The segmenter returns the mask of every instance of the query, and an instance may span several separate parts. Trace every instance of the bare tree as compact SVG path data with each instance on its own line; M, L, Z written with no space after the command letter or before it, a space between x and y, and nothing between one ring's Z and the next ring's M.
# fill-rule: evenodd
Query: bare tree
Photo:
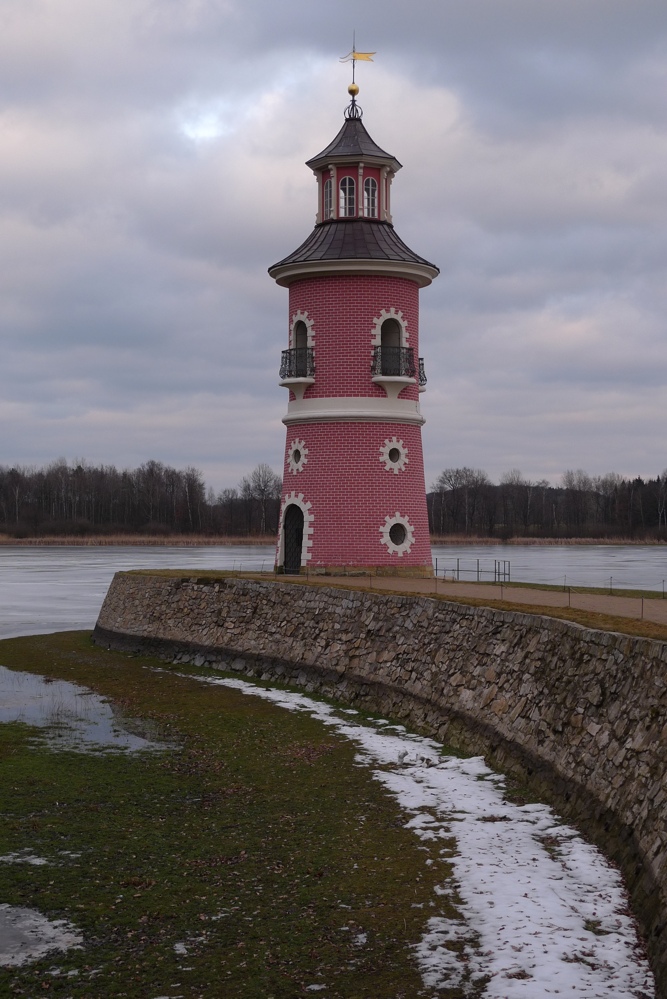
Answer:
M487 473L482 470L464 467L445 469L434 483L433 490L439 494L440 502L440 517L441 533L444 533L444 513L447 508L454 531L459 530L462 526L465 533L469 534L475 522L478 504L482 489L490 483Z
M593 482L590 476L580 468L575 471L567 470L563 473L562 482L565 493L565 517L568 528L580 530L586 527L589 518L590 502L593 489Z
M267 516L267 505L270 500L280 499L282 487L282 479L265 463L260 463L252 472L247 480L251 497L258 502L261 514L260 525L260 534L266 534Z

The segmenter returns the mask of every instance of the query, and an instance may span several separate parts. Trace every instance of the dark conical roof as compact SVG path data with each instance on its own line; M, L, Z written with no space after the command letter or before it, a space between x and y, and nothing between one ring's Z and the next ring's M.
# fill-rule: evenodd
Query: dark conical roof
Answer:
M378 160L385 164L390 165L395 172L402 167L396 158L379 147L371 137L359 117L348 117L339 132L332 142L316 156L307 161L306 165L313 169L324 166L329 162L342 158Z
M288 264L317 261L356 260L386 260L419 264L438 270L436 266L412 251L399 237L390 223L371 220L354 218L333 220L318 224L305 241L292 253L270 269Z

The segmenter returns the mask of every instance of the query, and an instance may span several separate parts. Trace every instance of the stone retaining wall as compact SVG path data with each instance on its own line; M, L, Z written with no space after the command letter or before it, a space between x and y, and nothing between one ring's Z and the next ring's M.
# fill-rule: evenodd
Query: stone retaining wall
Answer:
M587 629L550 618L459 605L425 596L397 596L338 588L236 578L175 578L137 573L116 574L98 618L94 639L100 644L231 669L295 684L398 718L452 746L485 755L489 763L528 780L532 789L578 823L623 869L649 947L661 997L667 996L667 776L667 644Z

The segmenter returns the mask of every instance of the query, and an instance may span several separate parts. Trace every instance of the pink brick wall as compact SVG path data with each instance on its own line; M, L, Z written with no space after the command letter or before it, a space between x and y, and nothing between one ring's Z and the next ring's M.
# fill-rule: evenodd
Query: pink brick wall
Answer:
M407 325L408 345L414 349L415 364L418 356L418 332L419 312L418 287L415 282L402 278L379 277L371 275L334 275L304 279L293 283L289 290L289 323L297 311L306 312L312 321L315 346L315 384L306 390L305 399L344 396L386 397L383 389L371 381L372 344L375 320L383 309L401 311ZM418 399L418 386L408 386L401 392L400 399Z
M293 494L310 519L308 567L349 565L404 569L431 564L420 426L395 420L384 422L310 422L306 420L287 427L282 509ZM410 279L366 275L330 275L302 279L289 285L289 324L298 311L313 321L315 382L305 393L304 400L343 397L387 399L384 389L371 381L371 364L376 321L383 311L401 313L407 329L406 345L413 348L416 362L418 356L419 288ZM394 552L384 543L380 527L397 514L406 519L415 536L409 551ZM395 437L407 448L407 464L397 472L380 460L380 447ZM300 471L292 472L288 459L294 441L307 450L307 460ZM417 384L403 388L400 399L418 400Z
M302 493L304 502L309 502L313 531L308 566L329 565L362 565L406 567L431 564L420 427L407 423L338 422L291 424L287 430L283 494ZM408 519L414 530L415 539L409 554L391 554L381 541L380 526L398 511ZM386 439L401 439L407 449L408 463L403 471L387 471L380 459L380 449ZM304 442L309 452L303 470L295 473L290 470L287 460L290 444L297 439Z

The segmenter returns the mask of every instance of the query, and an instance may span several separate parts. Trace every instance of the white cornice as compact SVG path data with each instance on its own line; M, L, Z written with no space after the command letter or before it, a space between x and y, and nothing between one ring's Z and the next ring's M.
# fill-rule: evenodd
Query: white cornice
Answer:
M396 422L423 425L425 420L420 411L418 402L410 400L364 397L338 397L294 400L288 404L288 411L283 420L284 424L311 422L335 422L344 421L367 422Z
M403 261L363 259L307 261L275 265L269 269L269 274L281 286L286 287L295 281L313 276L349 274L360 275L370 274L378 276L401 277L414 281L421 287L427 287L438 275L440 270L427 264Z

